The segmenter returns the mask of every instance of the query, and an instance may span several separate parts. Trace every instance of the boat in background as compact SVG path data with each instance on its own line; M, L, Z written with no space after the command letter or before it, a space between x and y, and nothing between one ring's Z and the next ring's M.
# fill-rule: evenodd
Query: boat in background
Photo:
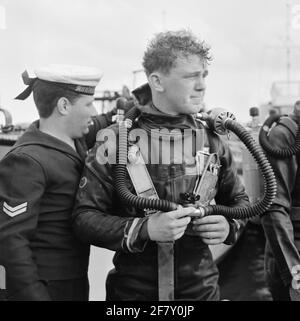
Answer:
M20 124L16 125L13 125L11 113L6 109L0 107L0 113L2 113L4 117L4 124L0 126L0 159L2 159L4 155L8 152L15 143L17 140L25 131L28 128L29 124L25 123Z

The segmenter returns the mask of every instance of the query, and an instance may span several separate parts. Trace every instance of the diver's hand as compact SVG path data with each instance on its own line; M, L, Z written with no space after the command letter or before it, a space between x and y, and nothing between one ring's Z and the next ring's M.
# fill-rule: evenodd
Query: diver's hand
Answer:
M194 212L199 210L192 207L188 207L184 208L181 207L176 210L169 212L160 212L150 215L147 224L148 233L150 240L160 242L168 242L176 240L182 237L188 224L190 223L191 219L189 215L193 214Z
M228 222L224 216L218 215L211 215L200 218L194 218L192 222L193 226L194 235L198 235L202 238L203 242L209 245L213 245L223 243L226 239L228 235L230 230L230 226Z

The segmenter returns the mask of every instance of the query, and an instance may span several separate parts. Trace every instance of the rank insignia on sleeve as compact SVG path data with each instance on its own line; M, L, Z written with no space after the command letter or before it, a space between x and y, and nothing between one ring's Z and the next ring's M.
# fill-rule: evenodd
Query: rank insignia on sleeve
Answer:
M8 205L6 202L3 202L3 212L4 212L11 217L13 217L23 213L27 211L27 202L25 202L19 205L13 207Z

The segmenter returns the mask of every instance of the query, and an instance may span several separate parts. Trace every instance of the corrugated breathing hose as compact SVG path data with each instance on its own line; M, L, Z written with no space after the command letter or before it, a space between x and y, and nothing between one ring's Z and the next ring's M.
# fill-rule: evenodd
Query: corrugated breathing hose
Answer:
M267 154L280 159L288 158L300 152L300 127L298 124L298 128L295 140L295 144L287 147L283 149L276 148L269 142L268 135L270 129L273 124L278 122L279 121L281 117L280 115L275 115L277 116L272 116L267 119L264 123L260 131L259 136L259 141L261 145L266 152Z
M272 169L263 151L248 132L239 124L235 120L232 114L220 109L216 109L211 115L203 114L199 115L201 119L207 121L208 125L220 134L223 134L229 130L233 131L241 140L246 146L257 162L265 180L265 194L262 200L251 206L246 208L233 208L220 205L210 205L204 208L205 215L223 215L228 218L237 219L245 219L260 215L268 209L272 203L276 193L276 180ZM139 114L138 108L134 107L126 114L126 120L120 123L119 148L117 152L117 162L115 169L116 189L122 201L127 204L142 209L152 209L166 212L176 210L178 205L172 202L165 200L149 199L136 196L130 192L126 185L127 170L126 166L127 162L128 146L128 134L133 122Z

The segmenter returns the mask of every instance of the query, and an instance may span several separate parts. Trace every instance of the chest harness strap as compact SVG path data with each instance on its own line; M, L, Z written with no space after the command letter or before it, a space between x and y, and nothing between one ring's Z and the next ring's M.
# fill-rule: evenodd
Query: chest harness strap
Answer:
M159 301L174 301L174 242L157 242L158 260L158 293ZM158 195L139 149L136 145L132 145L129 149L128 154L129 161L127 165L127 170L128 172L136 192L138 196L141 196L146 198L159 199ZM150 215L156 212L154 210L147 210L146 215Z

